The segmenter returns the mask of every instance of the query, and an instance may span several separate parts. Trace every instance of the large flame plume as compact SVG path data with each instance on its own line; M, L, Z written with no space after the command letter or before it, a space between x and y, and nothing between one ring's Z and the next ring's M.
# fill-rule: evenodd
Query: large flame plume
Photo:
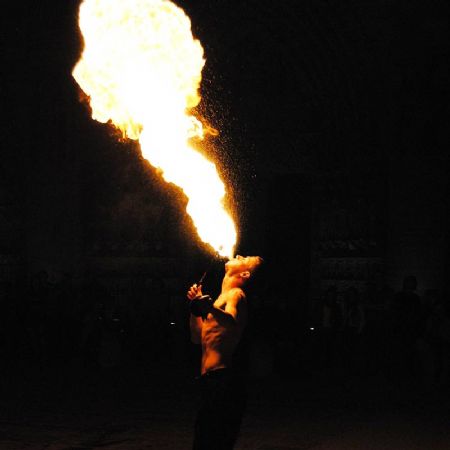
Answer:
M203 139L204 130L202 122L188 112L200 102L199 90L202 70L205 62L203 49L199 41L193 38L190 20L181 8L167 0L85 0L79 7L79 25L84 41L83 52L73 71L74 78L89 98L93 118L104 123L111 122L120 129L125 137L139 141L143 157L154 167L160 169L165 180L174 183L182 189L188 198L187 211L192 218L201 239L212 246L223 257L232 256L236 240L236 229L233 221L224 207L225 187L219 176L215 165L194 148L193 143Z

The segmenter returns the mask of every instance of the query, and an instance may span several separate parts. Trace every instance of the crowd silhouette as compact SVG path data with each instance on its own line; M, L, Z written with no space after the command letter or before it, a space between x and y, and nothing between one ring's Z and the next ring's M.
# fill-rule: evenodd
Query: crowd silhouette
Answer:
M51 281L47 272L42 269L32 277L28 285L22 281L15 283L3 283L0 289L0 302L2 309L0 324L0 353L5 361L37 365L77 364L84 367L116 367L130 362L153 363L185 354L178 347L184 344L187 331L183 321L185 302L170 295L162 277L137 277L123 286L118 286L95 276L88 276L83 283L74 283L71 274L63 274L58 282Z
M395 386L413 380L429 387L449 386L450 348L450 298L437 290L428 290L419 296L416 277L405 276L402 289L397 292L387 286L377 289L369 283L363 292L352 286L340 292L335 285L325 290L322 297L311 303L305 318L305 309L299 309L287 290L282 292L269 286L251 300L250 343L248 347L249 369L256 377L276 373L308 376L319 373L343 375L348 380L380 374ZM91 275L81 283L75 283L71 274L63 274L58 282L50 281L48 273L43 270L35 273L29 282L3 283L0 287L2 313L0 319L0 352L3 361L40 365L72 364L81 366L110 368L130 364L151 364L188 362L197 355L190 342L187 326L189 313L183 295L172 295L162 276L138 276L121 286Z

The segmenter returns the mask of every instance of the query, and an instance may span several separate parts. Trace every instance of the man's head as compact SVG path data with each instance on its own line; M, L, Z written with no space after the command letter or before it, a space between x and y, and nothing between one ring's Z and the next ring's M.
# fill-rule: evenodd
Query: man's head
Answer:
M225 265L225 275L226 277L235 279L235 281L242 285L246 284L254 277L256 273L263 263L263 259L258 256L246 256L236 255L235 257L230 259Z

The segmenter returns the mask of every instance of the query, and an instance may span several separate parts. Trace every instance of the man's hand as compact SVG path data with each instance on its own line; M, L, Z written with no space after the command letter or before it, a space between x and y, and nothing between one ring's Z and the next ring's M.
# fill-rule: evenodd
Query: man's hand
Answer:
M187 293L187 298L192 301L193 300L202 296L202 286L201 284L197 286L197 284L195 284L191 286Z
M201 288L201 284L199 285L195 284L187 291L187 297L190 301L190 309L192 314L196 316L205 318L210 311L213 307L213 301L209 295L203 295Z
M202 325L202 321L201 319L202 315L198 308L196 308L196 303L199 302L202 295L201 284L195 284L190 287L186 295L189 301L189 308L191 313L190 318L191 341L195 344L201 344Z

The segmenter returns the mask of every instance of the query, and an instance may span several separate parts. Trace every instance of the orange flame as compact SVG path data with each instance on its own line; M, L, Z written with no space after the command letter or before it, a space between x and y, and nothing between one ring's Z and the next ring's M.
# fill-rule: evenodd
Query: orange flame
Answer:
M224 208L225 188L214 165L192 146L192 138L203 139L204 129L201 121L189 114L189 110L200 103L199 89L202 70L205 62L203 49L199 41L193 38L190 20L183 10L168 0L85 0L79 7L79 26L84 39L84 50L73 71L74 78L89 98L93 119L105 123L111 121L126 137L139 141L143 156L155 167L161 170L164 180L174 183L182 189L188 198L187 211L192 218L201 239L210 245L222 256L231 257L236 243L236 230L233 220Z

